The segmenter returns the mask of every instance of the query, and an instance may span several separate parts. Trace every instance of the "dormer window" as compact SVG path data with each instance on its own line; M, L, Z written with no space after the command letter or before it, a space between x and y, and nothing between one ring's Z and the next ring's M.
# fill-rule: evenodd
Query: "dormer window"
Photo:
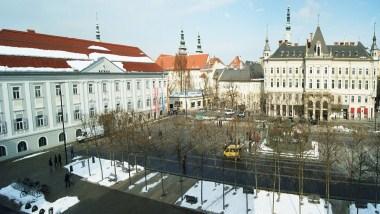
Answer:
M315 47L315 53L317 56L321 56L321 45L320 41L318 41Z

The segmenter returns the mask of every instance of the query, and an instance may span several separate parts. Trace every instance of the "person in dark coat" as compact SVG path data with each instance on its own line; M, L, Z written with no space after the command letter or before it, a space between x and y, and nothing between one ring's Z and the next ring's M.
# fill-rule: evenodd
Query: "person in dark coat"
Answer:
M70 187L70 176L68 172L66 172L64 180L65 182L65 188Z
M70 147L71 159L75 158L74 157L74 150L73 146Z
M49 164L50 172L54 171L53 170L53 164L51 156L49 159Z
M58 159L59 167L62 167L62 159L60 154L58 154Z
M58 163L57 156L56 154L54 157L54 166L57 167Z

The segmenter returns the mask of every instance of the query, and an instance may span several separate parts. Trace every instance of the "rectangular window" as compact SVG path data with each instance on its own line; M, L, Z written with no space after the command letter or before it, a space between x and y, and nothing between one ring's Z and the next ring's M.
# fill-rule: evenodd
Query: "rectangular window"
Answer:
M292 68L289 68L289 74L293 73L292 72Z
M107 93L107 83L103 83L102 86L103 93Z
M149 99L151 98L147 98L146 101L146 106L149 107L150 107L151 100Z
M127 106L127 110L130 111L132 110L132 104L131 100L128 100Z
M331 68L331 72L334 76L335 72L335 69L333 68Z
M348 89L348 80L345 80L345 89Z
M283 68L283 74L285 74L285 68Z
M319 89L320 85L320 80L317 80L317 89Z
M367 80L365 83L365 90L368 90L369 86L368 87L369 83Z
M273 74L273 68L271 68L271 74Z
M95 108L93 107L92 106L89 110L89 115L91 118L95 116Z
M341 75L341 68L338 69L339 75Z
M299 86L298 79L295 79L295 87L298 88Z
M289 79L289 88L292 88L292 79Z
M45 126L44 123L45 125L44 121L44 117L41 112L40 114L36 116L36 126L39 127Z
M77 95L78 93L78 88L77 84L73 84L73 95Z
M280 86L279 79L277 79L276 85L278 89L280 87L279 84Z
M90 83L88 85L88 92L89 94L93 94L94 93L93 89L93 85L94 84Z
M79 109L75 109L74 112L74 120L80 120L81 119L80 114L80 110Z
M346 74L347 76L349 72L349 68L346 68Z
M342 87L342 80L338 80L338 89L341 89Z
M159 88L161 88L162 87L161 82L160 80L159 82Z
M321 73L320 72L320 67L317 67L317 74Z
M285 80L283 80L282 85L283 88L285 88L286 84Z
M136 86L137 90L140 90L141 86L140 87L140 82L137 82Z
M276 71L278 75L279 73L279 68L276 68Z
M312 80L313 79L309 79L309 89L312 89L312 84L313 86Z
M191 108L194 108L195 106L195 102L191 102Z
M295 71L296 73L297 75L299 70L297 67Z
M310 74L312 74L312 67L310 67Z
M352 68L352 75L355 75L355 68Z
M355 80L352 80L352 82L351 89L355 89Z
M327 80L324 80L324 89L327 89Z
M117 103L116 106L116 111L119 112L121 111L121 107L120 103Z
M35 97L37 98L41 97L41 86L36 86L34 87L35 91Z
M368 98L366 96L365 98L365 103L369 102L368 101Z
M369 73L369 69L367 67L366 69L366 75L370 74Z
M17 131L27 129L27 122L26 124L27 120L26 122L23 118L17 118L15 121L15 130Z
M354 103L354 96L351 96L351 103Z
M331 83L331 88L334 89L335 85L335 81L333 79Z
M119 82L115 82L115 91L117 92L121 91L120 90Z
M127 89L128 91L131 90L131 83L129 82L127 82Z
M142 101L140 100L138 100L137 106L139 109L142 108Z
M61 85L57 85L55 86L56 96L60 96L61 94Z
M325 74L327 74L328 69L329 68L325 67Z
M358 96L358 103L361 103L361 96Z
M197 106L200 107L201 105L201 101L197 101Z
M272 89L273 87L273 79L271 79L271 83L270 84Z
M61 123L63 120L63 113L62 112L58 112L57 115L56 120L57 118L57 123Z
M360 80L359 79L358 85L358 89L361 90L362 85L362 81Z
M146 80L145 86L146 84L146 89L149 89L150 85L149 84L149 80Z

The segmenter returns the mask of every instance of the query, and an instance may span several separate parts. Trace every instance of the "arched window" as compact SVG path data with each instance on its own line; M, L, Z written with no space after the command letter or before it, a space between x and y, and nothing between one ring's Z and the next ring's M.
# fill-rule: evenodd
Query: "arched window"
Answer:
M65 136L63 132L59 134L59 142L63 142L65 140Z
M6 150L5 146L0 146L0 157L1 157L8 155L6 154Z
M43 137L39 138L39 142L38 140L39 144L39 147L42 147L47 145L47 141L46 137Z
M25 141L21 141L20 143L19 141L17 148L18 148L18 152L22 152L27 150L27 146Z
M81 129L77 129L76 132L76 137L82 136L82 130Z
M328 105L327 101L324 101L323 103L323 107L324 109L328 109Z

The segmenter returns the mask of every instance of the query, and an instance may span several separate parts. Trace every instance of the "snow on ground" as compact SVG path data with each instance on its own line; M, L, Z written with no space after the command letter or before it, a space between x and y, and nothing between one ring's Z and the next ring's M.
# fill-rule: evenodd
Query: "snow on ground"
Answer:
M147 181L156 176L157 174L158 176L158 172L152 172L154 173L149 173L146 177L146 179ZM144 182L145 182L145 176L143 177L134 183L136 185L138 185Z
M77 160L65 166L69 170L71 165L74 168L72 173L84 178L84 180L87 180L88 182L97 183L100 185L109 187L115 184L120 181L123 181L129 178L128 167L128 162L124 162L124 172L121 163L116 165L116 177L115 174L115 169L113 165L111 167L111 161L107 159L101 159L100 163L98 158L95 158L95 162L93 164L91 158L87 158L89 159ZM131 171L130 173L132 178L136 173L136 167L131 164ZM137 171L142 171L144 168L140 166L137 166ZM103 181L102 176L100 164L101 163L103 171ZM90 169L91 175L89 175L88 162L90 163L89 167Z
M142 190L140 191L144 193L149 192L149 190L153 188L159 184L160 184L162 180L164 180L168 178L168 176L164 176L157 181L153 183L146 186L145 188L145 186L141 189Z
M16 183L13 183L1 189L0 190L0 194L3 195L9 199L14 201L20 205L21 205L21 211L27 213L32 213L32 210L31 208L27 209L25 209L25 204L29 202L30 203L32 208L35 205L39 208L37 210L44 209L46 214L48 212L49 208L53 208L54 213L61 213L65 211L76 204L80 202L79 201L78 197L74 196L67 196L59 199L52 203L45 200L45 198L43 194L40 195L42 196L37 197L30 195L21 196L20 190L18 190L13 187ZM39 213L39 211L35 211L34 213Z
M356 204L351 204L349 208L349 214L375 214L375 211L378 211L380 214L380 204L377 205L377 210L374 206L374 204L368 203L367 206L367 208L359 208L359 210L358 211L355 205Z
M313 149L306 151L304 151L304 157L310 159L319 159L319 155L318 142L314 141L312 141L312 147ZM266 145L266 139L264 139L263 142L260 147L260 151L264 153L272 154L273 153L273 149L267 146ZM289 153L282 153L279 155L283 156L288 157L295 157L299 154Z
M243 188L234 189L233 186L228 185L224 185L225 191L225 205L224 214L247 213L246 198L248 199L248 213L272 213L272 197L273 193L268 191L260 190L256 199L253 194L249 194L243 193ZM176 202L179 206L194 209L200 208L204 211L215 213L223 213L223 185L218 183L215 186L215 182L203 181L203 205L201 205L201 182L199 181L182 196L185 198L181 202L181 196ZM275 193L275 199L274 209L275 213L290 213L295 214L299 213L299 195L281 193L280 200L277 202L277 193ZM309 203L306 197L302 201L301 212L308 214L316 214L325 213L326 209L324 206L325 202L321 199L319 204ZM188 195L197 197L197 203L193 204L186 202L185 195ZM329 213L333 213L330 205L329 207Z
M43 151L45 152L40 152L25 156L21 158L19 158L11 162L16 162L26 159L41 155L47 152L48 151Z
M344 132L348 133L352 131L350 130L352 129L346 128L345 127L341 125L339 126L335 126L332 128L339 132Z
M77 160L82 158L82 156L76 156L71 160L75 161L73 160Z

